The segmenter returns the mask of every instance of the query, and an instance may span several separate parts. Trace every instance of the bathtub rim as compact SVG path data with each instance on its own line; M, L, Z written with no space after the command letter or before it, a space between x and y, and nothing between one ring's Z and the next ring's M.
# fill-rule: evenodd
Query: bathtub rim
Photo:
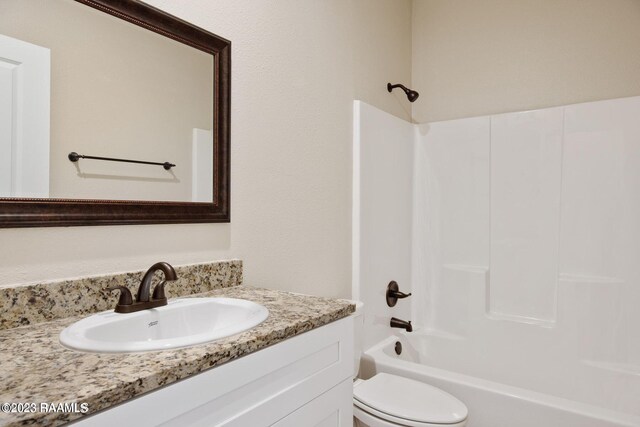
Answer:
M565 398L480 378L393 357L385 352L385 348L389 348L392 353L395 342L409 339L408 333L399 332L384 339L363 352L363 359L374 364L376 372L389 372L394 374L411 378L408 373L423 375L460 386L506 396L526 402L573 414L627 427L640 427L640 416L639 416ZM378 370L381 366L383 370ZM384 368L391 369L385 371Z

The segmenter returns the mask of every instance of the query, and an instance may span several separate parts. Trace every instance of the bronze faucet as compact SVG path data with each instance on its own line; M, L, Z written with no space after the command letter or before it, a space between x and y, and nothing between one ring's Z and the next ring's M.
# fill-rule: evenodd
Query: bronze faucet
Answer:
M392 317L390 321L390 326L393 328L400 328L404 329L408 332L412 332L413 331L411 323L411 321L406 321L393 317Z
M130 313L162 306L167 305L167 299L164 292L164 288L167 281L172 281L177 280L177 276L173 267L169 264L165 262L158 262L149 268L145 274L140 284L137 294L136 302L134 302L131 293L128 288L122 286L118 286L107 288L106 291L120 290L120 298L115 308L115 312L120 313ZM150 298L151 285L154 273L160 269L164 274L164 280L154 287L153 295Z

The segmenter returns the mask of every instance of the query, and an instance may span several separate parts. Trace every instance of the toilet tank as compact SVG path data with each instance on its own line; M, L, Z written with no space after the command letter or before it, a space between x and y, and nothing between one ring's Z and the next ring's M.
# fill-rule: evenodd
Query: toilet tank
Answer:
M356 306L356 310L352 315L354 319L354 377L358 376L360 364L360 360L363 348L364 326L364 303L360 301L350 301Z

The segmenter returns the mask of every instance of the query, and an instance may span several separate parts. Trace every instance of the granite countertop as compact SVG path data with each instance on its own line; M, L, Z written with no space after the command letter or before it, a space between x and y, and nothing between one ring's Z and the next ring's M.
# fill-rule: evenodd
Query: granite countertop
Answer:
M67 349L58 342L58 335L63 329L84 316L62 319L0 331L1 352L0 357L0 402L25 403L87 403L89 415L150 391L256 351L291 337L347 316L354 311L354 306L344 300L331 299L244 286L235 286L190 296L219 296L248 299L268 307L269 317L262 324L245 332L214 342L181 349L149 352L112 354L79 352ZM0 426L37 425L59 425L83 417L81 413L36 412L32 413L0 413Z

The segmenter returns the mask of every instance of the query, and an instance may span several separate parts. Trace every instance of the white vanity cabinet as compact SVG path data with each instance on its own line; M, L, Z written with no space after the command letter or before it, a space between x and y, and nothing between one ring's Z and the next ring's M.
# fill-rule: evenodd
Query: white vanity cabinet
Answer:
M353 317L350 316L286 340L238 359L133 399L99 413L80 420L74 424L84 427L97 426L204 426L247 427L276 426L281 427L352 426L353 328Z

